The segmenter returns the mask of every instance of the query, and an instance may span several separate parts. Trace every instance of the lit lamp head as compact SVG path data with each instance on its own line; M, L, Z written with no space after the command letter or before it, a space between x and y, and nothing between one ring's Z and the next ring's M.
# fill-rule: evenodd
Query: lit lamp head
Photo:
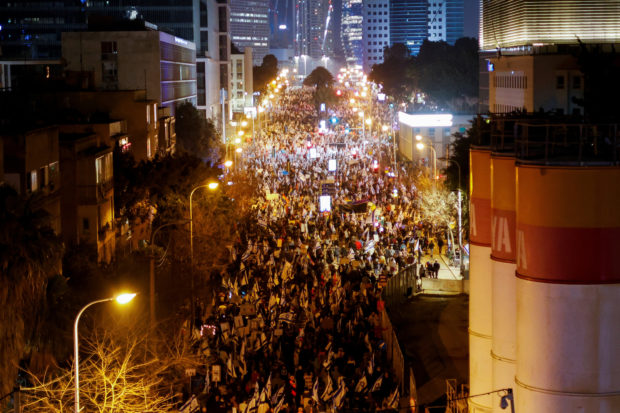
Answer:
M241 143L241 139L240 138L236 138L235 140L235 144L239 144Z
M418 135L415 136L415 138L417 141L421 141L422 140L422 136L418 134Z
M245 135L244 134L244 132L245 131L242 130L238 131L238 135L241 136Z
M423 143L419 142L416 145L417 149L419 150L423 150L425 146Z
M388 126L386 125L382 125L382 131L384 132L388 130Z
M225 167L230 168L233 164L234 163L230 160L228 160L224 162Z
M237 154L238 153L241 153L242 151L242 147L241 149L240 147L236 149Z
M217 189L219 185L219 183L217 182L211 182L207 184L208 189L213 190Z
M247 124L247 120L246 122L245 120L241 122L241 125L244 127L246 127L248 123Z
M367 125L371 125L372 124L372 120L369 118L368 119L367 118L365 122Z
M359 111L361 112L358 112L359 117L363 117L364 116L364 112L363 111Z
M126 304L133 300L137 294L135 293L124 293L115 297L115 300L120 304Z

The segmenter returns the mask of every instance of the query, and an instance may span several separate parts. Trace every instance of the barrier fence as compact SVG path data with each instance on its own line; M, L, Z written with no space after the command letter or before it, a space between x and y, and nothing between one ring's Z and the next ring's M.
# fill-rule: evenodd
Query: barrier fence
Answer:
M399 273L387 280L387 284L383 289L382 294L387 306L398 304L406 300L407 296L414 294L416 290L417 266L414 264L401 270Z

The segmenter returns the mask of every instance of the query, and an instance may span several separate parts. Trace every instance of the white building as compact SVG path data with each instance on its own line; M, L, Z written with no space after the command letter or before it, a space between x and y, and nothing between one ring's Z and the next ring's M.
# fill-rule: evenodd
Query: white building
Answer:
M205 117L215 120L221 125L222 104L220 98L221 89L228 90L230 75L230 31L229 24L230 8L227 0L201 0L200 27L201 50L197 53L196 64L198 94L197 99L197 108L203 112ZM225 98L224 108L228 102Z
M427 148L430 143L435 150L437 159L450 157L450 145L453 141L453 133L464 133L471 125L471 119L475 116L473 115L431 114L409 114L402 112L398 112L399 132L399 137L398 146L400 154L411 161L417 162L423 159L430 165L433 159L432 150ZM416 139L417 134L423 137L421 141L426 147L419 151L415 145L419 142ZM445 161L437 161L438 170L445 167Z
M429 0L428 11L428 41L446 41L447 36L446 23L446 0Z
M230 93L229 97L232 113L244 113L244 107L253 106L253 63L252 50L250 47L246 47L243 54L231 54L231 72Z
M390 23L389 0L365 0L363 7L363 66L365 72L369 72L373 65L383 63L383 52L384 48L390 45Z

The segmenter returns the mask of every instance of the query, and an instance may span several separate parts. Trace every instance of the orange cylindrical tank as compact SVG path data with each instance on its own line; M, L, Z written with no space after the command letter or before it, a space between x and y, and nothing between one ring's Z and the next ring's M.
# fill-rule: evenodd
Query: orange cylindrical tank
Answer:
M492 388L492 368L491 355L492 321L491 246L491 174L490 165L491 153L488 148L471 148L470 153L470 289L469 314L470 374L470 394L480 394L490 392ZM491 412L492 396L486 395L469 400L470 412Z
M492 284L492 346L491 351L493 375L493 389L515 388L514 378L516 370L516 247L515 241L516 225L515 200L516 196L516 183L515 158L502 153L493 153L491 157L491 250ZM494 411L501 412L499 394L494 394L492 406Z
M518 165L516 169L517 313L516 411L533 412L620 412L620 331L618 324L620 313L620 175L620 167L559 167Z

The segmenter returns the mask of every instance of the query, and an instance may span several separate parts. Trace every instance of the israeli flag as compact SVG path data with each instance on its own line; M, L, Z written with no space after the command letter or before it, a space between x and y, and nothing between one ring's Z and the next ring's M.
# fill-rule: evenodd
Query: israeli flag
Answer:
M344 379L340 383L339 387L333 397L333 404L334 410L340 409L342 406L344 402L344 398L347 392L347 389L344 383Z
M293 323L294 319L294 313L290 312L286 312L279 315L279 321L287 323Z
M334 390L333 389L333 385L332 380L329 374L328 375L327 384L325 389L321 397L321 399L325 402L332 398Z
M375 382L372 387L371 389L371 393L374 392L378 391L381 387L382 383L382 376L380 376Z
M375 367L374 358L374 352L370 360L369 361L367 368L368 375L371 376L373 375L374 371L374 365Z
M200 408L199 404L195 395L191 395L193 396L185 403L180 407L179 412L182 413L189 413L198 412Z
M400 402L399 388L397 386L393 393L389 396L388 401L388 408L398 410Z
M272 405L276 405L276 404L280 398L284 398L282 396L284 395L285 387L283 386L281 386L277 392L273 395L271 399L271 403Z
M355 388L355 392L358 393L362 393L366 391L368 386L367 376L366 378L365 374L360 381L359 379L359 381Z
M319 381L318 376L314 383L312 391L312 398L317 404L320 402L319 393L318 395L319 387Z
M282 409L284 404L285 398L286 397L281 397L279 402L277 404L274 409L274 413L279 413Z

